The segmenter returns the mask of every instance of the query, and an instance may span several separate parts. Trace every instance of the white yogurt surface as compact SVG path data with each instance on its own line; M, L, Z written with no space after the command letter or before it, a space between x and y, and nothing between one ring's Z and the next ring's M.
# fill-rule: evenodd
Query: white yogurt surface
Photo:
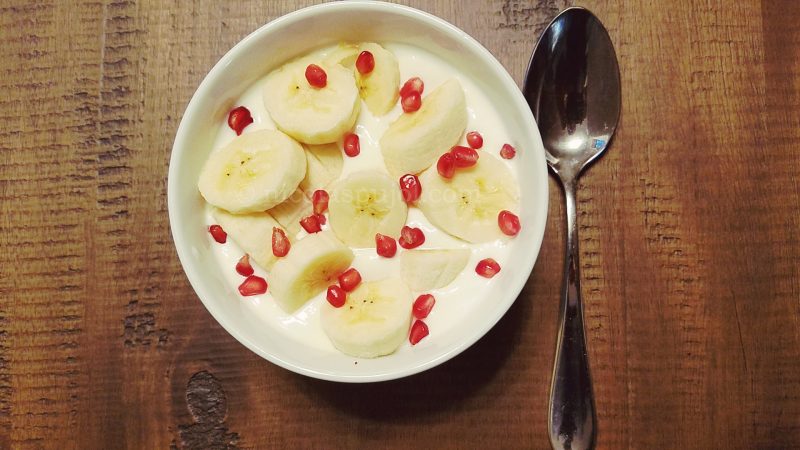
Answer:
M437 301L426 321L431 333L420 344L446 334L456 324L466 319L480 302L495 301L492 291L497 282L502 282L502 272L491 280L478 276L474 269L481 259L494 258L504 270L514 240L499 240L483 244L470 244L455 238L433 226L418 208L411 206L408 212L407 225L421 228L425 235L425 243L417 249L467 248L472 250L471 258L464 270L453 282L443 288L428 292L414 292L414 298L421 293L432 293ZM426 95L450 78L457 78L464 90L468 112L467 132L475 130L481 133L484 143L479 152L492 154L505 164L517 179L519 174L514 160L499 159L499 151L504 143L516 144L515 139L507 133L501 112L494 109L490 101L471 79L465 77L452 66L420 48L404 44L383 43L385 47L393 52L398 59L402 83L409 78L419 76L424 82L423 104ZM237 302L260 320L264 327L275 328L301 344L338 353L320 326L319 308L328 307L324 291L293 314L287 314L276 304L268 290L265 295L232 298L230 302ZM344 155L342 179L351 173L362 170L377 170L387 173L379 146L379 139L391 123L404 112L398 103L387 115L374 117L363 103L355 129L360 138L361 153L353 159ZM399 276L400 254L405 250L398 245L398 254L389 259L377 255L374 248L353 249L356 256L352 264L361 274L364 282ZM255 121L244 130L243 134L259 130L276 128L263 103L262 90L263 78L247 89L234 105L248 107ZM245 279L235 271L235 265L244 253L231 238L225 245L213 244L211 248L221 271L234 290ZM226 125L220 127L213 149L221 149L237 135ZM207 204L206 211L207 226L215 223L211 213L211 207ZM270 281L269 274L254 264L256 274ZM403 352L409 351L411 345L407 342L396 351ZM271 236L264 236L266 246L270 245ZM467 145L463 137L460 145ZM306 234L302 230L298 237Z

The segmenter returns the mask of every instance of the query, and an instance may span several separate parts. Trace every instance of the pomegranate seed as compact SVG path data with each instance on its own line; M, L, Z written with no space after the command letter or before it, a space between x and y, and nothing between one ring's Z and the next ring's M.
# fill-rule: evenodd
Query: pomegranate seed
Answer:
M262 294L267 293L268 285L265 279L261 277L253 275L251 275L246 278L238 288L239 291L242 296L250 296Z
M362 75L370 73L374 69L375 63L374 57L371 52L367 51L362 51L359 55L356 61L356 67L358 71Z
M423 319L427 317L434 306L435 302L434 296L430 294L423 294L418 297L415 301L412 308L413 316L418 319Z
M324 88L327 83L327 75L325 71L319 66L314 64L307 65L305 72L305 76L309 84L314 87L320 88Z
M329 195L325 190L320 189L315 191L312 195L313 210L315 214L322 214L328 209Z
M220 225L212 225L208 228L210 233L216 242L222 244L226 243L227 238L227 234Z
M321 231L321 228L318 216L314 214L306 217L300 220L300 224L307 233L312 234Z
M404 112L409 113L414 112L420 109L421 105L421 98L420 93L412 92L406 96L401 98L401 105Z
M249 261L249 255L245 254L237 263L235 267L236 271L241 275L246 277L251 275L255 272Z
M412 249L418 247L425 242L425 236L423 232L420 228L413 228L408 226L404 226L401 230L401 235L398 241L399 245L406 249Z
M416 93L421 96L424 90L424 82L418 77L413 77L406 81L400 89L399 94L402 97L406 97L412 93Z
M519 217L511 212L506 210L502 210L498 216L498 224L500 228L503 233L509 236L516 236L519 232L521 228Z
M230 111L227 122L230 128L236 132L237 136L241 134L244 128L255 121L254 120L250 112L245 106L239 106Z
M384 257L389 258L393 257L396 253L397 249L397 245L396 241L392 237L376 233L375 239L376 241L376 250L377 254Z
M483 145L483 139L480 133L476 131L471 132L467 133L466 138L468 144L471 148L476 149L480 149Z
M277 227L273 227L272 240L272 251L274 256L278 257L282 257L287 255L291 247L290 242L285 233L282 229Z
M475 270L477 274L486 278L491 278L497 274L501 270L500 266L494 259L490 258L486 258L478 262Z
M505 159L511 159L515 157L516 151L514 147L509 144L504 144L501 149L500 152L500 156Z
M360 154L360 140L358 135L354 133L346 133L344 137L344 151L346 155L350 157L354 157Z
M476 164L479 158L478 152L472 148L468 147L460 146L454 146L451 150L454 159L454 163L456 167L463 168L470 167Z
M360 283L362 279L360 274L355 268L351 268L338 276L339 285L344 291L349 292L353 291Z
M416 320L412 326L410 331L409 340L411 345L415 345L419 342L424 338L429 335L429 331L428 327L424 322L420 320Z
M346 300L346 294L344 290L340 287L336 285L332 285L328 287L326 297L328 302L333 306L337 308L341 307L345 304Z
M415 174L407 174L402 176L399 181L403 197L406 203L413 203L420 197L422 189L419 179Z
M320 225L324 225L327 223L327 219L325 215L323 214L314 214L316 217Z
M437 163L437 170L440 175L445 178L449 179L453 177L455 172L455 158L453 154L448 152L440 156L440 157Z

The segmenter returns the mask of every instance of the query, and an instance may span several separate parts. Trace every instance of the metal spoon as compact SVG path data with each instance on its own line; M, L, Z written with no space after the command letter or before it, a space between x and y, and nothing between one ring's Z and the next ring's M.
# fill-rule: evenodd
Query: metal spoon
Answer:
M527 70L523 91L536 119L547 153L548 165L559 178L565 193L567 220L567 241L558 338L549 405L549 437L554 449L593 449L596 435L594 403L585 342L582 305L580 291L575 195L578 178L583 169L605 150L615 131L619 119L621 103L619 69L613 45L605 28L593 14L584 8L575 7L564 10L551 22L537 44Z

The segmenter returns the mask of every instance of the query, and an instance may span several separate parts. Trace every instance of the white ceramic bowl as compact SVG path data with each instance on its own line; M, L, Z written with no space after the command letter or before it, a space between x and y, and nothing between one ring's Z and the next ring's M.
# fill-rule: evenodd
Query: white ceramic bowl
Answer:
M480 338L502 317L519 294L529 276L539 251L544 232L548 201L547 172L543 146L531 112L517 85L491 53L463 31L437 17L408 7L378 2L344 1L309 7L276 19L243 39L214 66L194 94L181 121L171 155L168 179L168 209L173 238L181 262L191 284L208 311L232 336L258 355L289 370L316 378L345 382L372 382L404 377L438 365L463 351ZM503 112L506 127L519 149L515 162L520 169L522 232L515 238L510 260L503 266L503 282L496 285L491 301L481 302L468 321L456 325L433 345L415 347L415 351L378 359L370 364L354 365L352 358L308 348L275 330L270 329L253 320L245 309L236 306L236 295L217 273L219 269L212 255L204 221L203 201L196 187L200 170L210 151L216 135L234 101L256 80L285 61L318 47L344 41L400 42L419 46L447 61L477 83L494 102L497 110Z

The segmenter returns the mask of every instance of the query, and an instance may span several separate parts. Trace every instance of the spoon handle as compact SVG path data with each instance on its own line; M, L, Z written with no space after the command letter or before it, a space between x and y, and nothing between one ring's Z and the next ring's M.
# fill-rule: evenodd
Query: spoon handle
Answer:
M560 326L557 341L556 356L551 387L549 410L549 434L552 447L557 450L580 450L593 448L595 443L595 418L593 394L587 356L583 320L583 310L580 291L578 240L576 217L576 194L577 181L576 177L568 177L561 182L565 192L567 221L567 239L564 276L560 309Z

